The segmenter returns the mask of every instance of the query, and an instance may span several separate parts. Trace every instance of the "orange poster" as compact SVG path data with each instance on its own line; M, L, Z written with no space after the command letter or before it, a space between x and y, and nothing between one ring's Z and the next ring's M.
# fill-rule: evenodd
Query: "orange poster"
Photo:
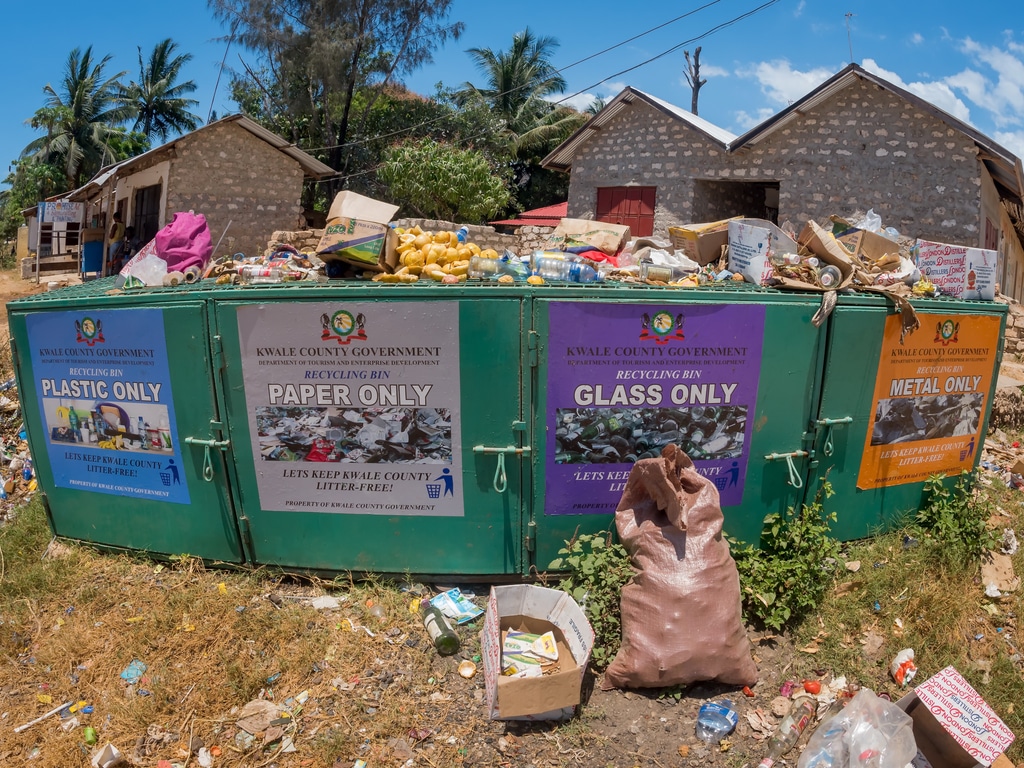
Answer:
M997 316L919 313L920 329L906 338L905 346L900 346L900 316L887 317L873 400L873 411L856 486L861 489L920 482L935 474L953 475L973 468L982 438L981 429L994 376L1001 318Z

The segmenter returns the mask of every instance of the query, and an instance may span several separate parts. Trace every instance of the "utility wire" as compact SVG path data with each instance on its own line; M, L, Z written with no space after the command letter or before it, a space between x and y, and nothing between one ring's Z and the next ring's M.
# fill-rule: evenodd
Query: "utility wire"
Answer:
M574 67L622 47L652 33L678 22L717 4L723 0L713 0L674 18L657 25L595 53L589 55L552 72L552 76L560 74ZM304 151L318 151L364 145L372 140L379 140L405 134L444 120L444 117L437 117L411 126L384 134L378 134L373 137L336 145L311 148ZM530 87L530 83L525 83L519 86L499 93L498 98L514 93L519 90ZM645 64L678 49L679 45L649 60ZM560 104L567 99L585 92L585 90L554 103ZM598 83L602 83L617 75L612 75ZM739 20L735 19L731 22L727 22L725 26Z

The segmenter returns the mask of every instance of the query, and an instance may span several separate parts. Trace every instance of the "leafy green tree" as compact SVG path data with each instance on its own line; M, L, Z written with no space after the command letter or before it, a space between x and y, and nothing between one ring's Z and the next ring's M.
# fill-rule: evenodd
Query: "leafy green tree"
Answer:
M586 121L589 117L571 108L553 104L549 98L564 91L567 83L549 60L559 43L550 36L537 37L528 29L514 35L511 47L506 51L497 51L487 48L472 48L468 52L487 84L479 86L466 82L454 97L463 106L484 105L500 118L514 154L512 173L516 204L511 209L516 210L550 204L565 199L568 191L568 177L541 168L540 163L544 156Z
M0 240L7 240L15 236L19 227L25 223L21 212L60 190L65 182L62 168L45 163L23 160L15 162L13 171L4 179L4 183L9 185L7 189L0 191Z
M108 141L111 132L134 116L134 108L120 101L122 72L110 77L104 73L111 57L107 56L96 63L90 46L83 51L76 48L69 53L59 90L48 84L43 89L47 97L45 106L36 112L30 122L34 128L46 130L46 134L30 143L22 152L22 157L62 168L64 181L62 192L79 186L103 166L118 159L111 150Z
M449 39L458 39L463 29L461 22L450 23L446 20L454 0L207 0L216 18L230 23L238 40L260 58L257 66L247 68L237 78L251 81L266 98L265 113L285 112L308 117L309 146L325 148L327 163L345 176L351 169L350 128L360 117L355 111L362 88L394 84L404 75L431 61L434 52ZM364 112L373 102L372 94L361 106Z
M421 217L470 223L480 223L492 217L508 203L509 193L505 179L494 173L483 154L474 150L461 149L428 138L395 144L387 153L377 175L390 193L390 199L401 205L405 213Z
M133 129L142 133L151 140L157 138L162 143L175 135L195 130L200 122L199 117L189 111L200 103L187 95L196 91L197 85L191 80L179 82L182 67L192 59L191 54L175 54L178 45L168 38L156 44L147 62L144 62L141 47L138 48L139 68L139 81L131 81L121 96L124 101L134 106L137 112Z

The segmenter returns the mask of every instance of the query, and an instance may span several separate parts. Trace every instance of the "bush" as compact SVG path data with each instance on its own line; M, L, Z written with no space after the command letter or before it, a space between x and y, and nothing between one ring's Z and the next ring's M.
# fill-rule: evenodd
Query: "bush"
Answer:
M990 515L989 505L974 497L972 493L974 478L971 472L963 472L951 490L944 482L945 475L933 475L925 482L925 503L916 515L916 519L922 528L936 543L940 559L948 566L976 565L987 551L995 548L1000 536L988 527L987 522Z
M839 556L840 544L830 537L830 522L836 521L835 513L824 515L821 501L834 493L827 480L819 490L812 504L806 505L797 513L791 507L786 514L773 513L766 515L759 548L732 540L732 554L739 570L744 616L747 622L759 621L767 628L778 630L802 617L820 605L831 585Z
M560 556L547 565L549 570L566 570L570 573L559 583L559 588L568 593L581 605L595 632L595 640L590 662L598 671L606 668L614 658L619 648L621 636L620 597L622 588L634 574L627 552L619 542L612 543L612 532L600 532L596 534L576 536L557 552Z

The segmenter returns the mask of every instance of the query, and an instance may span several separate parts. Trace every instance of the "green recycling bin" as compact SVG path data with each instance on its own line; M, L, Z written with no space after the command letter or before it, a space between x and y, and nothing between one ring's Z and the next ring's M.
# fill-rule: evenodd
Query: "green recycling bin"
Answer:
M207 303L183 291L154 291L108 296L113 280L101 280L8 303L15 369L25 424L40 488L44 492L54 534L106 546L148 551L165 555L188 554L210 560L241 562L243 553L222 451L215 447L224 440L214 390Z

